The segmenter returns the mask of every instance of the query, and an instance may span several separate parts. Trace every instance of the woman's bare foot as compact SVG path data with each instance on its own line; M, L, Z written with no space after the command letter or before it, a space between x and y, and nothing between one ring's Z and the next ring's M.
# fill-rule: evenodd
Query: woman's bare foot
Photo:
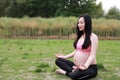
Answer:
M65 71L61 69L57 69L55 72L55 73L60 74L66 74L66 71Z

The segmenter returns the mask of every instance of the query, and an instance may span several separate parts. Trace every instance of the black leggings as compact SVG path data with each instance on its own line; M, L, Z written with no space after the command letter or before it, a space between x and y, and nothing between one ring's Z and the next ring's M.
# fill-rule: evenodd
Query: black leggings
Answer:
M96 63L95 65L91 65L87 68L89 69L83 70L78 69L72 72L73 68L72 67L76 65L71 61L65 59L59 58L58 59L57 58L55 62L57 66L66 71L66 75L74 80L87 80L96 76L97 74L98 69Z

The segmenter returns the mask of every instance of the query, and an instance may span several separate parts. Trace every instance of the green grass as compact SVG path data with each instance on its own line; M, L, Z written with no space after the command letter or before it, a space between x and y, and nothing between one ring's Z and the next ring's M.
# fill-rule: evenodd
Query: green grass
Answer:
M72 80L67 77L62 75L58 75L54 73L55 69L59 68L54 64L55 59L54 55L57 53L62 53L66 55L67 54L74 50L73 46L73 40L56 40L50 39L52 40L42 39L0 39L0 80ZM99 46L97 52L97 60L99 67L99 72L97 77L91 80L119 80L120 78L120 41L118 40L100 40L99 42Z

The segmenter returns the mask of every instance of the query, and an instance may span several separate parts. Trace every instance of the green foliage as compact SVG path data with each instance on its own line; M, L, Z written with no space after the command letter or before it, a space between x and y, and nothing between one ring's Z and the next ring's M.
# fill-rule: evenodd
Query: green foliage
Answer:
M6 11L9 7L11 0L0 0L0 16L5 16Z
M120 20L120 10L114 6L110 8L108 12L105 16L107 19L116 19Z
M26 10L25 3L23 1L25 0L21 0L21 2L20 2L17 0L13 0L9 6L8 10L6 12L6 16L11 17L22 17L26 14Z
M56 16L77 16L77 17L81 15L81 14L88 13L92 15L94 17L102 17L104 12L103 13L102 7L102 3L99 3L97 6L96 2L95 4L96 0L61 0L61 2L58 2L62 4L59 4L59 7L56 13Z
M102 2L101 2L96 6L95 11L92 16L95 18L98 18L103 17L104 11L102 8Z
M67 17L65 16L77 16L77 17L84 13L88 13L92 15L94 17L101 17L103 15L103 11L101 5L97 5L96 2L96 0L0 0L0 16L17 17L22 17L27 16L34 17L39 16L48 18L50 17L63 16ZM96 13L97 11L97 15Z
M58 8L57 4L58 6L58 1L56 0L26 0L26 2L27 12L28 16L34 17L35 16L48 17L54 17L55 15L55 13Z
M0 8L0 16L4 16L13 17L22 17L26 15L26 11L25 0L0 0L0 5L1 3Z

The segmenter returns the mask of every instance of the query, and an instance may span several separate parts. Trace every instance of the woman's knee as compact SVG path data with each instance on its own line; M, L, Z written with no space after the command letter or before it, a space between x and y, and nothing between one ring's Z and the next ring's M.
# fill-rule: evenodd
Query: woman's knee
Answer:
M62 60L62 58L57 58L55 61L56 64L59 64Z

